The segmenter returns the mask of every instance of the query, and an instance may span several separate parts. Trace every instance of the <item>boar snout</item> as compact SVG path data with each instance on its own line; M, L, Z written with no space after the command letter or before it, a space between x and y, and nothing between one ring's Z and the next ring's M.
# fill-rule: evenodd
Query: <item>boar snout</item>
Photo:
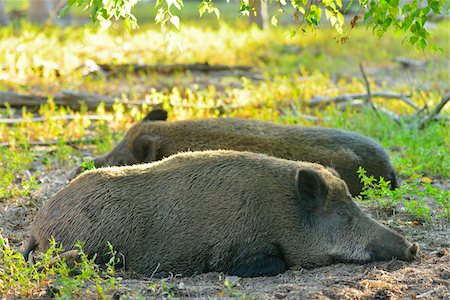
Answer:
M392 236L390 238L384 239L384 242L374 242L368 247L372 248L369 250L372 254L372 260L376 261L393 259L394 258L405 261L411 261L415 259L420 252L420 248L418 243L414 243L412 244L399 234L392 232Z
M420 252L420 248L418 243L413 243L410 247L406 249L405 255L405 259L403 260L410 261L414 260L419 253Z

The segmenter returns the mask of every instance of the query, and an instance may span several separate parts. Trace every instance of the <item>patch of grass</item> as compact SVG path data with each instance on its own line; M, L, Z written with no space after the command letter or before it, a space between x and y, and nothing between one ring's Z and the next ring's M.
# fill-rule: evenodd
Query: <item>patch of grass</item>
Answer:
M89 258L82 250L82 244L75 245L80 257L71 265L63 259L54 261L63 253L63 249L53 240L50 247L40 258L35 264L27 262L21 254L10 247L8 240L0 234L0 274L0 293L5 297L23 298L49 296L72 299L77 298L87 298L106 299L109 294L115 290L116 284L118 279L114 277L114 266L116 262L116 254L110 245L111 259L106 264L104 270L94 263L94 258Z
M93 160L89 159L84 159L82 163L81 162L80 166L82 170L82 172L95 169L95 164Z
M450 157L450 138L448 125L443 121L432 123L423 130L420 130L417 125L418 119L405 120L402 124L398 124L391 118L383 113L377 114L374 111L367 109L360 111L355 110L350 107L343 111L339 111L333 107L329 107L324 114L325 121L325 125L329 126L357 132L370 137L381 143L384 147L390 150L396 170L401 174L407 174L412 168L417 173L429 176L450 177L450 160L446 158ZM440 97L433 96L436 102Z
M228 279L230 277L226 277L223 283L223 286L222 291L217 293L216 295L222 297L224 296L242 299L251 299L251 300L255 299L254 297L250 296L249 295L238 290L236 288L238 285L238 283Z
M389 181L385 181L382 177L377 179L372 176L367 176L365 170L360 167L358 171L358 176L363 184L363 190L357 198L360 202L373 206L379 209L393 211L397 210L401 204L405 207L405 211L418 220L431 222L433 217L445 220L450 220L450 206L449 202L450 196L450 191L446 190L442 190L431 185L431 179L415 173L410 176L400 187L393 190L389 190Z
M162 297L170 299L176 297L177 291L178 290L175 284L166 281L166 280L163 280L149 284L148 289L154 297Z
M35 153L26 148L15 149L7 148L0 148L0 199L4 201L9 198L28 196L31 191L39 188L35 176L31 174L30 169L35 158Z

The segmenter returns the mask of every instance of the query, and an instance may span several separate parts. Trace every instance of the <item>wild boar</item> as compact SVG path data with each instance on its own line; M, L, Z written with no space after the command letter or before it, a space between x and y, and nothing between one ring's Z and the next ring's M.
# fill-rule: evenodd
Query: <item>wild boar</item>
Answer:
M347 184L352 195L356 196L361 192L362 186L356 172L361 165L369 173L377 178L381 177L391 182L391 188L397 188L397 179L388 154L379 144L372 140L359 134L330 128L320 128L278 124L264 121L232 118L216 118L168 122L162 121L168 116L160 110L154 110L142 121L130 128L123 140L110 152L94 160L95 167L130 165L155 161L183 151L219 150L218 149L256 152L286 159L313 162L334 168ZM79 167L73 174L81 172Z
M49 240L52 236L68 250L77 240L86 242L84 250L89 255L96 253L99 264L108 259L108 241L123 255L126 268L148 276L157 270L156 274L179 273L185 276L203 272L216 271L244 277L275 275L294 266L312 268L339 262L366 262L396 258L408 261L414 259L419 250L418 244L412 244L403 237L364 214L353 200L344 181L339 178L334 170L314 163L287 160L249 152L227 151L204 151L178 154L155 163L121 167L101 168L83 173L52 197L37 214L31 229L30 238L23 254L27 256L33 249L44 250L49 247Z

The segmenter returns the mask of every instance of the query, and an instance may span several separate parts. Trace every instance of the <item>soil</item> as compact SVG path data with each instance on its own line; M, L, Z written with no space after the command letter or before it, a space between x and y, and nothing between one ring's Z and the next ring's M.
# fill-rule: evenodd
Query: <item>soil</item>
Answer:
M210 273L187 277L176 275L164 279L142 278L135 274L119 272L120 284L109 294L114 298L158 298L165 297L209 299L237 297L244 299L418 299L450 299L450 280L449 225L444 221L435 221L431 224L416 222L412 217L400 212L393 216L367 208L363 208L375 218L402 233L411 241L419 242L422 251L417 260L410 262L395 260L360 265L356 264L338 264L309 270L305 269L290 270L275 277L243 278L216 273ZM29 173L16 175L19 180L34 173L41 187L26 198L10 199L6 202L0 202L0 226L3 230L2 235L7 238L12 246L18 249L27 237L30 224L36 212L49 197L67 184L70 167L63 167L59 170L46 171L44 166L38 158ZM449 179L432 178L442 188L450 189ZM50 150L42 148L42 154ZM48 294L42 297L52 296Z

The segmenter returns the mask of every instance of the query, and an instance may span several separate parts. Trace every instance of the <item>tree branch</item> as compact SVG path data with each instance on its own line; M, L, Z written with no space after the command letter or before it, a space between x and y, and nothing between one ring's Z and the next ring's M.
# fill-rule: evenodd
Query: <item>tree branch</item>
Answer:
M333 103L337 103L349 101L359 99L364 99L367 94L359 93L357 94L346 94L335 97L324 97L316 96L312 98L312 100L307 104L311 107L322 105L327 105ZM404 102L413 108L418 109L418 107L410 98L406 96L401 94L397 94L389 92L375 92L371 93L371 98L377 98L396 99L400 100Z
M442 100L440 102L431 113L424 118L419 124L419 129L422 129L437 116L444 107L450 100L450 93L448 93L442 96Z
M11 118L13 119L5 118L0 118L0 123L5 124L11 124L26 123L43 122L51 120L71 120L86 119L95 121L102 120L111 120L114 118L111 116L87 115L80 116L76 115L66 115L64 116L40 117L26 118Z
M87 144L96 142L99 140L93 139L83 139L79 140L75 140L65 141L62 143L66 145L70 145ZM58 141L49 141L45 142L35 141L31 141L26 144L29 146L48 146L57 145L62 142ZM11 145L15 145L18 143L5 142L4 143L0 143L0 147L10 147Z

